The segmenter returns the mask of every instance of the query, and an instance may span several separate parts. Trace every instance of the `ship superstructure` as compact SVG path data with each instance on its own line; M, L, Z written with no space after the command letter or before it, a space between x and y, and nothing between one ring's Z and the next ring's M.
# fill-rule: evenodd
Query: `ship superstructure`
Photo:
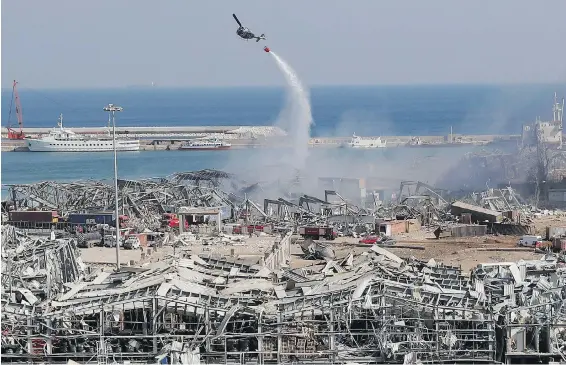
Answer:
M61 114L57 123L58 127L51 130L48 135L38 138L26 138L26 145L31 152L105 152L113 150L113 141L110 134L110 130L108 130L108 134L104 136L91 137L77 134L71 130L63 128L63 115ZM139 140L132 139L116 138L116 147L117 151L139 151L140 147Z

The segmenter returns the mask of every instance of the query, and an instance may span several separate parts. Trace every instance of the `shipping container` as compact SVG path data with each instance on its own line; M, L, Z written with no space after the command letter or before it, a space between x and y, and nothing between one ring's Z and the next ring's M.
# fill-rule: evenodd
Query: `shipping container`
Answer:
M10 211L9 214L9 220L16 222L34 222L41 223L50 222L54 222L54 219L58 217L56 211Z
M556 251L562 252L566 252L566 238L554 238L553 241L553 250Z
M235 226L231 226L231 230L230 228L231 233L236 234L247 234L255 232L265 232L267 233L271 231L269 226L259 225L250 225L246 226L236 225Z
M115 217L114 213L71 213L68 217L68 222L76 224L107 224L111 225L115 223Z
M302 237L316 239L325 238L331 240L335 239L337 237L337 233L333 229L332 227L305 226L303 227L299 227L299 233Z
M561 236L566 235L566 227L558 227L554 226L552 227L546 227L546 238L547 240L551 240L556 237L560 237Z

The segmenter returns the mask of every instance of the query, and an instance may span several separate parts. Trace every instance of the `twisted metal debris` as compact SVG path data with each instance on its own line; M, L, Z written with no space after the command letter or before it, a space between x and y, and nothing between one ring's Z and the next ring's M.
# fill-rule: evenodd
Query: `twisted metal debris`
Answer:
M160 214L182 206L205 207L229 206L234 205L229 194L220 189L222 180L232 176L224 172L213 170L201 170L201 171L177 173L163 178L157 178L138 180L118 180L119 200L118 204L121 210L133 219L132 224L141 227L153 229L159 228L160 222ZM33 184L17 184L9 185L8 195L17 209L28 208L46 208L57 210L63 215L70 212L95 211L110 211L114 209L114 189L112 185L101 181L94 181L60 182L47 181Z
M392 363L413 362L431 363L455 361L494 363L527 356L566 359L566 270L559 266L554 256L544 256L541 260L479 265L468 277L457 267L444 266L433 261L404 260L384 249L374 246L362 255L330 259L324 265L292 270L285 264L290 257L290 235L274 243L270 256L255 262L207 255L171 258L137 270L118 273L96 272L74 280L35 302L17 301L4 289L2 296L3 361L29 353L39 361L73 359L81 362L95 357L100 361L155 361L166 357L187 364L207 363L282 362L309 363L316 360L332 363L363 361ZM29 239L18 236L19 242Z

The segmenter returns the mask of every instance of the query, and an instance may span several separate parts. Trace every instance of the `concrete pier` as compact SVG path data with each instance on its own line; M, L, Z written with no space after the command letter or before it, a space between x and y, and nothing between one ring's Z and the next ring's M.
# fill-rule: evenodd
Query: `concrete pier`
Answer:
M133 127L120 130L118 134L132 138L140 138L140 151L177 150L183 142L195 138L210 137L214 138L225 139L231 143L233 149L240 148L257 148L281 145L282 139L276 136L277 130L267 129L267 127L156 127ZM518 144L520 140L520 135L453 135L444 136L381 136L387 143L387 147L395 147L406 146L417 137L421 144L410 146L415 148L424 147L486 145L494 143ZM315 148L322 147L339 147L348 143L352 137L314 137L309 140L309 146ZM3 133L2 146L2 151L25 151L25 141L7 140ZM24 133L29 136L38 137L51 129L46 128L24 128ZM82 133L84 129L90 131L83 134L92 134L104 132L104 128L72 128L75 133Z

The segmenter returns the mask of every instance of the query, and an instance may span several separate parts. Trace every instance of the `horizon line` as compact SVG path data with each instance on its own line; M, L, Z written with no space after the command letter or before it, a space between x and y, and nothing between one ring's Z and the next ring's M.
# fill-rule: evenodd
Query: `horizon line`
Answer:
M137 85L115 86L98 86L90 87L86 86L60 87L32 87L20 86L19 91L33 90L56 91L92 91L115 90L147 90L151 89L168 90L212 89L210 90L231 89L283 89L287 85L199 85L167 86L161 86L157 85ZM378 84L317 84L307 85L309 89L319 88L360 88L369 87L373 88L378 87L455 87L459 86L466 87L507 86L566 86L566 81L558 81L554 82L512 82L490 83L476 83L472 82L462 83L400 83ZM12 86L2 86L0 91L11 91Z

